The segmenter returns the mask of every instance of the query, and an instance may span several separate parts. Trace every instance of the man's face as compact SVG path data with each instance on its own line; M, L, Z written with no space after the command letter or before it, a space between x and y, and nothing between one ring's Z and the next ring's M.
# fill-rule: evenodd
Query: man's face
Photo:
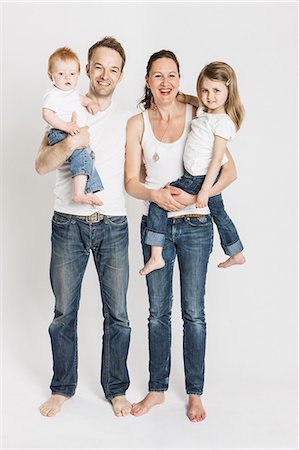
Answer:
M105 47L99 47L93 52L90 63L86 66L87 74L90 79L90 92L96 97L111 97L117 85L120 81L122 77L121 66L122 68L122 59L119 53L112 49Z

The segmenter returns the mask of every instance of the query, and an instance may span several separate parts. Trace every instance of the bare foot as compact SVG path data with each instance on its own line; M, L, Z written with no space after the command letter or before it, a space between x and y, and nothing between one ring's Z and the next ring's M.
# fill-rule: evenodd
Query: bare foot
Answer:
M66 397L62 395L56 394L52 394L50 398L44 403L39 407L40 413L44 416L51 417L56 415L60 410L62 405L69 397Z
M111 401L112 407L114 412L117 417L126 416L131 412L132 405L131 404L126 398L125 396L115 396Z
M241 265L245 263L247 261L242 253L239 253L235 255L229 257L226 261L219 264L218 265L219 268L225 268L229 267L233 265Z
M100 206L103 204L101 200L94 194L90 193L86 194L78 195L73 195L72 197L72 201L76 203L91 204Z
M193 422L198 422L203 421L206 417L206 413L204 409L201 401L201 397L198 395L189 395L189 399L187 411L187 415L190 421Z
M131 414L135 416L139 416L148 413L150 409L154 406L164 403L165 398L164 393L165 392L149 392L145 398L141 401L137 403L133 403L132 407Z
M151 257L147 262L143 268L139 271L140 275L146 275L155 270L163 268L165 265L164 258L163 260L162 256L158 258L154 258L152 255Z

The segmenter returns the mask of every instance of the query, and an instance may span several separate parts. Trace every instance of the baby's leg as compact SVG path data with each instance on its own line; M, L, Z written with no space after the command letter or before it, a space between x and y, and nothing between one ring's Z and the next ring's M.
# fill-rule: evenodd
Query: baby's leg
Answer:
M72 180L72 201L76 203L90 204L97 205L102 205L102 203L98 197L95 194L91 193L85 193L85 189L87 180L87 175L78 175L73 177Z
M163 268L165 264L162 254L163 247L159 246L151 246L151 256L143 268L139 271L140 275L146 275L155 270Z

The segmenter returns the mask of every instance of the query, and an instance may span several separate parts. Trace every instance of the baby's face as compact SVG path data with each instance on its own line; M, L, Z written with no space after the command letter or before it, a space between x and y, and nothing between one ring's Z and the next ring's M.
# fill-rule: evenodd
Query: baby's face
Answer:
M52 69L51 76L53 84L59 89L66 91L72 90L76 86L79 75L79 70L77 62L72 60L66 61L56 60L53 64L51 68Z

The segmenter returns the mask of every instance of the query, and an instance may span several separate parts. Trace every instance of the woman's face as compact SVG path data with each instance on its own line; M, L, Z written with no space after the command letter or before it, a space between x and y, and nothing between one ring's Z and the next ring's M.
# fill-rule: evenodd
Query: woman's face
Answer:
M178 92L179 88L179 83L180 79L176 63L172 59L168 58L160 58L155 61L152 65L149 75L146 79L147 84L151 91L154 98L156 104L167 104L173 102Z

